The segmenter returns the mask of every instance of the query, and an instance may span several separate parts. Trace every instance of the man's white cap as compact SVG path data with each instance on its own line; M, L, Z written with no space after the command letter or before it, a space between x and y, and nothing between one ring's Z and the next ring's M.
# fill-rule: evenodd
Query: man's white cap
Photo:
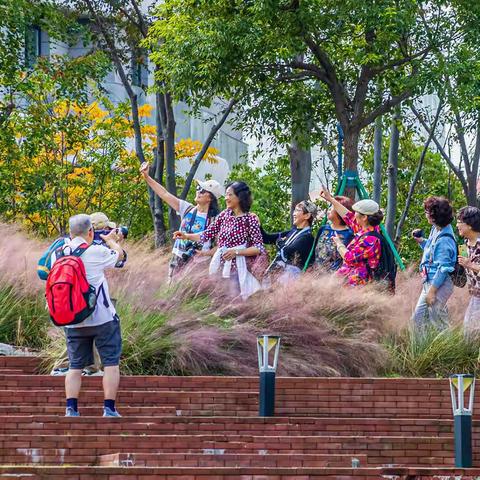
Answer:
M205 190L211 193L218 199L225 195L225 189L220 184L220 183L214 180L210 180L202 181L197 180L197 183L200 188Z
M105 228L109 228L113 229L116 228L116 224L114 222L110 222L107 216L102 212L96 212L90 215L90 217L93 228L97 230L100 230Z
M364 215L372 215L376 213L380 210L378 203L370 199L365 199L357 202L353 205L352 209L355 211Z

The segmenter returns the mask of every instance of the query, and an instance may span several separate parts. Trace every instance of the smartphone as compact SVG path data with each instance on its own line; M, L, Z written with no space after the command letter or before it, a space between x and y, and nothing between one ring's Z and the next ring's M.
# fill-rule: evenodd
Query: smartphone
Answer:
M459 247L459 253L461 257L463 257L468 258L469 254L468 252L468 248L466 244L460 244Z
M423 238L424 236L424 231L421 229L417 229L413 231L412 236L416 238Z

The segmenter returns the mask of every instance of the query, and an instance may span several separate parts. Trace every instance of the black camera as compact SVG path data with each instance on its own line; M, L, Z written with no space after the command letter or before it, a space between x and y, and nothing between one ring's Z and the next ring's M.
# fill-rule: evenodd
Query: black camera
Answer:
M202 249L202 243L198 242L194 242L188 241L185 245L185 250L181 255L182 261L187 262L197 251Z
M412 232L412 236L415 238L423 238L424 236L424 231L421 229L417 229Z
M100 244L105 245L105 243L101 236L102 235L106 236L107 235L111 232L111 229L103 229L101 230L94 230L94 243L96 244ZM122 237L125 239L127 238L129 231L128 227L124 226L120 226L115 229L117 233L121 233Z

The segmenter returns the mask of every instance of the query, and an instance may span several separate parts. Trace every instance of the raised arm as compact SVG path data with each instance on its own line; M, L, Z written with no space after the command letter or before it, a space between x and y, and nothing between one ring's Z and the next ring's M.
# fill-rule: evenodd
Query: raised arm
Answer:
M141 165L140 169L140 173L141 173L146 182L155 193L173 209L178 212L180 209L180 200L175 196L169 192L160 184L150 177L149 172L149 165L147 161Z
M338 214L343 218L349 213L349 210L338 201L334 198L334 197L328 190L328 189L322 186L322 188L320 192L320 196L326 201L332 204L332 205Z

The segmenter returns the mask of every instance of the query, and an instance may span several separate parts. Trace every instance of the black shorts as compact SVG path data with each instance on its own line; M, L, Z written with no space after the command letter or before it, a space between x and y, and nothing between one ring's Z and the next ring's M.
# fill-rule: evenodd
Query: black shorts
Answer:
M120 323L117 317L116 319L98 326L74 328L64 328L65 332L68 358L71 369L82 369L94 363L93 348L94 341L104 367L119 365L122 347L122 343Z

